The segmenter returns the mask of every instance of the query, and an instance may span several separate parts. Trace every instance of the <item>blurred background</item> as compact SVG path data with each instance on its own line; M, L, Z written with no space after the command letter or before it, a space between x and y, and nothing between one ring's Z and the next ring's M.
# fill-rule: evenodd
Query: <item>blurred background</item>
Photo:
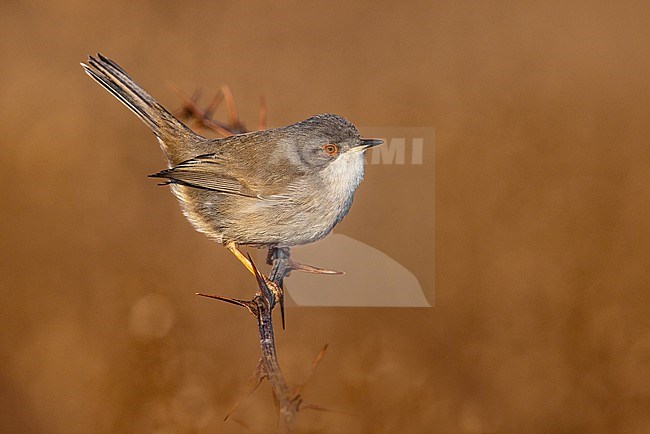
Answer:
M270 127L285 125L322 111L342 114L361 127L434 127L436 146L424 149L425 184L416 183L414 166L370 165L351 212L336 231L384 252L413 271L424 288L436 287L434 308L289 308L286 331L277 331L280 362L291 385L305 381L316 353L328 342L330 349L303 392L306 399L325 408L353 413L305 411L298 416L298 429L305 432L650 432L650 295L648 288L650 229L650 79L650 8L647 2L384 2L217 2L36 0L28 2L8 0L0 4L0 288L0 432L269 432L276 420L270 389L265 384L226 421L222 420L243 393L260 354L254 318L239 308L194 296L199 291L235 296L253 293L253 281L227 251L194 231L182 216L172 195L145 176L165 167L154 137L133 115L85 75L78 63L98 51L118 61L140 84L170 109L181 106L167 85L170 81L190 95L199 86L210 96L225 82L232 87L244 122L255 128L260 94L268 99ZM435 210L435 244L422 243L418 231L433 231Z

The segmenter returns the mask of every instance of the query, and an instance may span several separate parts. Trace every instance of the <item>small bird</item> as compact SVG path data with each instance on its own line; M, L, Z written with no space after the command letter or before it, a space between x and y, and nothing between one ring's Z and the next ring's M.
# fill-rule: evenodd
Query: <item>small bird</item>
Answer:
M149 176L164 179L178 200L185 216L196 230L225 245L253 273L251 264L238 249L237 245L252 245L260 247L286 247L311 243L327 235L349 211L356 189L364 175L364 151L382 143L381 139L363 139L354 125L342 117L334 114L320 114L289 126L235 135L226 138L210 139L197 134L184 125L131 79L123 69L110 59L98 54L82 64L85 72L137 115L155 134L168 161L169 168Z

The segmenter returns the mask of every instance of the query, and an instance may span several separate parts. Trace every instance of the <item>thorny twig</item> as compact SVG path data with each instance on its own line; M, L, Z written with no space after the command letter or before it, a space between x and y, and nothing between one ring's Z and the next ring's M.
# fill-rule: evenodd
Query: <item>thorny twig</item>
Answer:
M253 265L258 286L258 290L252 300L243 300L215 295L197 294L206 297L215 299L244 307L257 318L261 350L262 354L254 375L249 384L248 396L257 388L263 379L267 379L271 386L275 401L279 411L279 428L282 433L294 432L296 415L301 408L307 408L321 410L326 410L316 405L305 402L301 394L304 384L290 390L282 374L278 361L274 341L274 335L272 319L272 310L280 301L282 297L282 281L291 271L299 269L295 267L296 263L289 258L289 248L271 248L272 267L269 279L261 274L249 256L249 259ZM316 369L326 350L327 345L318 355L312 367L312 373ZM236 410L238 404L227 414L226 419Z
M301 408L308 408L318 410L327 410L319 406L305 402L301 394L306 382L292 389L287 385L280 368L275 347L272 314L273 308L279 304L281 308L283 329L284 327L283 280L294 270L320 274L342 274L298 263L290 259L290 249L270 247L267 261L272 267L268 278L260 273L249 256L254 268L258 289L251 300L235 299L216 295L196 294L244 307L257 318L261 350L261 356L244 399L255 391L263 379L267 379L270 383L279 414L279 431L283 433L294 433L296 415ZM245 132L245 127L239 119L234 99L228 86L222 86L221 91L213 97L207 108L203 109L198 105L199 92L195 93L193 97L189 98L182 94L175 86L171 86L183 104L180 115L194 121L201 127L206 128L224 137ZM223 123L213 119L213 115L221 101L226 101L229 117L229 123ZM267 128L267 107L264 99L260 97L259 120L258 125L260 130ZM314 361L309 378L318 366L327 348L326 344ZM228 419L240 404L238 402L225 418Z
M197 90L192 97L188 97L180 91L176 85L170 82L169 86L172 91L181 101L182 107L177 114L180 117L193 121L198 126L215 132L221 136L226 137L237 134L248 132L244 124L240 121L236 105L230 88L226 85L222 86L219 93L215 94L208 106L204 109L199 106L198 101L202 93ZM262 130L267 128L267 110L264 98L260 98L258 129ZM213 115L222 101L225 101L227 108L229 121L226 123L213 119Z

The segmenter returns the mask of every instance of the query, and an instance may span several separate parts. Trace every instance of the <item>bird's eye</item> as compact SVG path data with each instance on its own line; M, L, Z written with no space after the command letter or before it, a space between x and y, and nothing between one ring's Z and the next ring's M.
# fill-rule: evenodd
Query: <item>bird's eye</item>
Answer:
M337 145L333 144L327 144L322 146L322 148L325 154L331 157L334 157L339 151L339 149Z

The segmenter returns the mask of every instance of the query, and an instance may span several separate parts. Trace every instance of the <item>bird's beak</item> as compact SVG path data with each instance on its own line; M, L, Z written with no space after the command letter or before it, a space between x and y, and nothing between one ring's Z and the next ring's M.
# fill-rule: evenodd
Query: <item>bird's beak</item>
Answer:
M384 142L382 140L378 139L360 138L360 142L357 146L361 149L363 150L376 146L380 145Z

